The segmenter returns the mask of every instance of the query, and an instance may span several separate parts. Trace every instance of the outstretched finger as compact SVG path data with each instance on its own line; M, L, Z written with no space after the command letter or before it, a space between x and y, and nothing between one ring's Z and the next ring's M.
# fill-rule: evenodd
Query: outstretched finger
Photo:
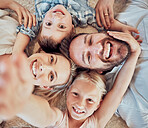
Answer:
M33 26L36 26L36 16L34 15L32 15L33 21Z
M113 8L109 8L109 12L110 22L113 23L114 19L114 15Z
M96 14L96 19L98 26L102 27L101 20L100 19L100 15L97 9Z
M18 20L21 25L22 25L22 19L23 17L21 12L19 11L17 12L18 18Z
M104 15L108 15L109 14L105 14L102 12L101 14L100 12L101 21L105 28L108 29L107 25L105 21Z
M28 27L31 29L33 22L33 18L31 14L27 11L27 12L29 19L28 23Z
M28 20L29 18L27 14L27 10L26 9L23 13L24 23L25 28L27 28Z
M110 26L110 17L107 9L104 13L104 18L107 26L107 30Z

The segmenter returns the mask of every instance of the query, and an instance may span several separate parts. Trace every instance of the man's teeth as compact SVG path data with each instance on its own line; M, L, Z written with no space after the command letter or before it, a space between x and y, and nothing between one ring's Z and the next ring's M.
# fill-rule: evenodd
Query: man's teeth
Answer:
M85 112L83 111L78 110L74 107L73 107L76 112L80 114L83 113Z
M36 67L37 62L35 61L32 66L32 70L35 77L36 77L37 72Z
M110 50L111 47L111 44L109 43L107 43L105 55L106 60L108 57L109 59L110 53L111 48Z

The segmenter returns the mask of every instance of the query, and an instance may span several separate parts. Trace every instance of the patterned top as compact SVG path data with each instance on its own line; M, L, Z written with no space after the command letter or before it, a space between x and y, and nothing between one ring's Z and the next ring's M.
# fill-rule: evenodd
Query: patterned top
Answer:
M19 31L24 34L28 35L31 39L35 37L44 18L48 10L52 9L54 6L59 5L59 4L64 6L68 11L71 15L72 17L72 21L75 27L79 26L80 27L87 27L85 26L90 25L94 27L99 31L100 30L102 30L102 28L98 27L97 23L96 22L95 15L95 11L92 7L88 6L88 0L35 0L35 12L37 23L36 27L32 27L31 29L27 28L24 27L24 25L20 26L17 28L17 32L19 32Z

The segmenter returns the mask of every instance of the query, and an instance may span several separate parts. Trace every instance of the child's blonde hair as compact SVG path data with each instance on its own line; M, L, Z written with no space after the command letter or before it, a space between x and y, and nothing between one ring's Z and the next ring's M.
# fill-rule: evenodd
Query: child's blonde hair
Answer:
M101 100L106 93L106 81L103 75L100 75L97 71L93 70L87 70L89 71L84 71L80 73L79 74L75 79L75 80L78 79L83 79L90 82L95 85L98 89L99 91L97 92L101 95L99 95L100 102Z

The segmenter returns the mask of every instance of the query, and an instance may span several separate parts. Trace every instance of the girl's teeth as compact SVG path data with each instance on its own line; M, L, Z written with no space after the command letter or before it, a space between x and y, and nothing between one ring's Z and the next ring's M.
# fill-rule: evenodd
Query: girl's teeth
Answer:
M84 111L77 110L74 106L75 111L78 113L84 113Z

